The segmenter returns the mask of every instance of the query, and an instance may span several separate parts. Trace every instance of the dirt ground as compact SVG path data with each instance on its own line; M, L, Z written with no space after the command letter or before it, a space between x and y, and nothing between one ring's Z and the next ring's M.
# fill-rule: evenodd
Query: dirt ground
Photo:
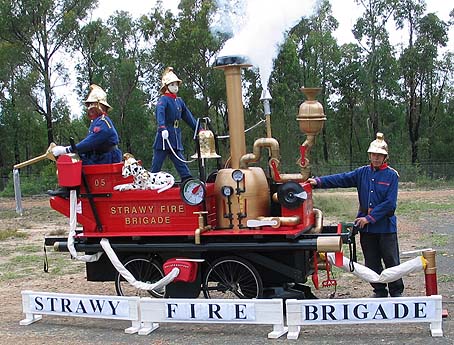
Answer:
M16 216L14 199L0 197L0 232L15 232L16 236L0 240L0 345L7 344L131 344L262 344L269 341L265 336L271 330L269 326L250 326L166 324L148 336L127 335L122 331L129 326L127 322L44 316L41 321L29 326L19 326L19 322L23 317L21 301L21 291L26 290L72 293L115 295L114 283L85 282L84 264L70 259L68 253L55 253L48 247L49 273L43 273L43 240L45 234L59 234L65 236L68 227L67 219L50 209L48 197L23 198L23 216ZM399 201L415 202L415 207L403 215L397 213L399 221L399 239L401 253L430 247L437 250L438 293L443 296L443 308L451 315L454 311L454 190L400 190ZM366 343L403 344L454 344L454 319L449 315L443 322L444 338L430 338L429 324L400 324L398 329L389 326L365 325L351 327L321 326L302 330L296 343L315 344L362 344ZM327 298L333 295L337 298L366 297L371 294L370 286L347 272L334 271L339 287L321 289L313 292L318 298ZM403 278L406 286L404 296L425 296L424 276L422 271ZM356 202L355 192L336 192L329 195L346 197ZM401 255L402 262L417 257L418 253ZM283 343L291 342L284 337L271 342ZM325 278L323 271L320 280ZM331 220L326 217L325 224Z

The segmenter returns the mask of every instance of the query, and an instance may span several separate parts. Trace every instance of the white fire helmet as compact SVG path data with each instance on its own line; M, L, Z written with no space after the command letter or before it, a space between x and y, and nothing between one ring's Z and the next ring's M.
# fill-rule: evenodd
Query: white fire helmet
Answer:
M387 158L388 154L388 146L386 142L384 140L384 134L380 132L377 132L375 140L371 142L369 148L367 152L370 153L375 153L382 154L386 155Z
M88 106L89 103L99 103L105 105L108 109L109 111L112 107L108 104L107 99L107 95L105 91L100 87L97 85L93 84L91 85L90 86L90 91L84 103Z
M162 78L161 88L160 89L161 93L163 93L165 87L173 82L178 82L179 87L182 82L176 75L173 70L173 67L167 67L164 72Z

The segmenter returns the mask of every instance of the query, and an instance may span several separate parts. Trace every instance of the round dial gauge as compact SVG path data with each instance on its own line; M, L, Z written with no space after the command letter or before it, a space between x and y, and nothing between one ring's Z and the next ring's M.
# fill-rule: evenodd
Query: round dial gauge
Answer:
M244 176L244 174L241 170L237 169L232 172L232 177L235 182L239 182L243 180Z
M190 179L185 182L181 188L181 195L184 201L185 202L190 205L198 205L204 200L206 191L203 182L197 179Z
M230 186L223 186L221 189L221 193L226 197L228 197L232 195L233 193L233 188Z

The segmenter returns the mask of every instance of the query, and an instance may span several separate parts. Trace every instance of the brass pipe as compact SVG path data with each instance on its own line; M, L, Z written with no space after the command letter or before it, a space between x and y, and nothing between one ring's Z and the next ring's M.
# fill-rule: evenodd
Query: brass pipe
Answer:
M271 226L274 228L278 228L282 226L294 226L300 224L301 220L299 216L292 216L290 217L258 217L259 220L268 221L276 221L277 223L278 224Z
M331 236L327 237L318 237L317 240L317 251L320 252L337 252L341 250L342 246L342 238L339 236Z
M315 225L308 233L316 234L321 233L323 226L323 214L321 210L316 208L313 208L313 210L315 217Z
M269 114L265 114L265 118L266 128L267 138L271 138L272 137L271 126L271 115Z
M240 159L246 152L245 130L244 121L244 114L242 98L241 71L241 67L248 67L251 65L241 64L236 64L232 65L225 65L215 67L224 70L226 85L226 90L228 113L228 119L230 143L231 163L231 167L234 169L238 169Z
M240 159L240 169L247 169L250 163L256 162L260 160L261 154L261 149L266 147L270 149L270 153L271 157L277 160L279 159L279 143L276 139L272 138L258 138L254 143L253 148L253 152L243 155Z
M209 213L206 211L198 211L192 213L198 215L198 227L195 231L194 234L194 238L195 244L201 244L201 233L205 232L205 231L209 230L210 227L206 226L205 227L204 216L205 215Z

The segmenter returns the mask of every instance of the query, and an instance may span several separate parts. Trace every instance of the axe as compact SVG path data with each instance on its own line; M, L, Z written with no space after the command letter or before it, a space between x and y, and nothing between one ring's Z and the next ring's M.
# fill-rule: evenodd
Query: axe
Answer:
M56 161L56 157L52 154L52 150L56 145L56 144L52 142L49 146L46 152L46 153L21 163L19 163L13 166L14 169L19 169L26 166L36 163L47 158L51 160Z

